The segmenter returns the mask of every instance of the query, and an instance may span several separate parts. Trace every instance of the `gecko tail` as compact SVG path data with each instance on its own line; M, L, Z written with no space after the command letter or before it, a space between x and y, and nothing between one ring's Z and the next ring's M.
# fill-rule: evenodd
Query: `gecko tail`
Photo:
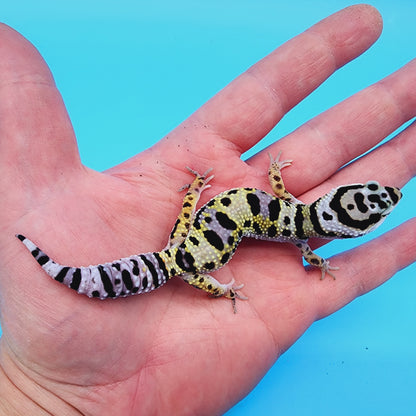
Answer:
M160 266L163 262L158 253L150 253L135 255L108 263L84 267L74 267L61 265L52 259L34 243L23 235L17 233L16 236L26 247L45 272L55 280L78 292L92 298L97 298L102 299L123 297L152 291L161 286L170 278L168 271Z

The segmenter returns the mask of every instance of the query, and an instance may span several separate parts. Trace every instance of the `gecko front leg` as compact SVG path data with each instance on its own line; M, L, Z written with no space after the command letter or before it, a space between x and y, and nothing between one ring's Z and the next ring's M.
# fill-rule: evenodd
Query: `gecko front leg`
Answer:
M339 267L330 266L329 261L321 257L314 253L306 241L297 241L295 244L300 250L305 261L311 265L320 268L322 272L321 279L322 281L327 273L335 280L336 279L335 275L330 270L338 270Z
M177 247L184 241L188 234L193 220L198 201L202 192L212 186L207 183L213 179L214 175L207 177L207 176L212 170L212 168L208 169L205 173L201 175L196 171L188 167L187 168L190 172L196 176L192 183L182 186L179 190L179 192L187 188L188 190L183 199L181 211L177 218L169 237L169 240L165 248L166 249Z
M281 154L281 150L275 160L272 155L268 153L270 159L270 163L268 171L269 182L275 195L280 199L293 203L303 203L299 200L286 190L283 180L281 170L291 165L292 160L286 160L280 161Z

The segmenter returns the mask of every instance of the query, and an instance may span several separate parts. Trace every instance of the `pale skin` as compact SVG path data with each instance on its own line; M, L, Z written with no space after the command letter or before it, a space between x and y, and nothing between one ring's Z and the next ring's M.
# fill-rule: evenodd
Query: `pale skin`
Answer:
M411 62L392 75L325 112L245 163L239 156L261 139L286 113L340 67L366 50L379 36L383 24L377 11L369 6L353 6L327 18L285 44L244 73L154 147L103 173L92 171L81 164L72 127L60 95L43 59L25 39L5 25L0 26L0 222L0 307L3 336L0 341L0 414L11 415L124 415L151 414L220 415L250 391L280 355L316 320L325 317L382 283L416 259L416 223L415 219L356 249L336 256L330 263L339 268L336 281L328 278L321 282L319 270L303 268L298 250L290 245L245 240L228 266L215 273L217 280L242 282L248 301L237 301L238 314L234 314L228 299L212 299L176 278L151 294L109 301L90 300L49 279L14 236L18 231L35 240L49 254L61 263L80 265L96 264L132 254L164 248L183 196L176 190L191 179L185 165L203 172L212 166L215 177L202 196L203 201L228 188L251 185L270 191L267 179L268 152L295 161L282 172L289 192L308 203L336 185L374 180L400 188L413 177L416 169L416 126L412 124L392 140L337 173L339 168L373 146L416 114L416 61Z

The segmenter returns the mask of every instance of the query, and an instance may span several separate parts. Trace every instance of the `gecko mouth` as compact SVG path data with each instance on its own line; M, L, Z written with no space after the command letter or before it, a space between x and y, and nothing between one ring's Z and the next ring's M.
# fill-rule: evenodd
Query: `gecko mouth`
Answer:
M388 215L393 209L397 204L402 197L402 193L399 188L391 187L385 187L385 188L388 193L391 199L385 202L388 204L388 207L383 211L381 215L384 217Z

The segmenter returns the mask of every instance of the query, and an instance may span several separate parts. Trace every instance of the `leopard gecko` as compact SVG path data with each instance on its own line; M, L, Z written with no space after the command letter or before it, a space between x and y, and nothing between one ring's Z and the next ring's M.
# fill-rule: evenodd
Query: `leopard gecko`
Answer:
M304 204L286 191L280 171L291 164L291 160L279 161L280 155L274 160L270 155L270 165L268 171L269 181L275 196L256 188L238 188L227 190L214 197L196 212L196 206L202 191L210 187L209 181L213 178L208 171L201 175L189 169L196 176L193 182L181 189L189 188L182 203L182 209L171 232L167 246L161 251L134 255L103 264L84 267L63 266L54 261L30 240L21 234L16 235L49 276L82 294L99 299L123 297L152 291L161 286L174 276L178 276L191 285L216 297L223 296L232 300L235 311L235 298L248 299L239 292L243 285L236 284L234 279L224 285L209 274L229 263L243 236L278 242L290 242L297 246L306 262L321 269L321 278L328 274L335 278L332 271L339 269L330 265L328 261L313 252L307 242L309 237L318 237L328 239L357 237L368 233L378 227L401 199L402 194L398 188L388 186L384 187L373 181L362 184L352 184L337 187L310 204Z

